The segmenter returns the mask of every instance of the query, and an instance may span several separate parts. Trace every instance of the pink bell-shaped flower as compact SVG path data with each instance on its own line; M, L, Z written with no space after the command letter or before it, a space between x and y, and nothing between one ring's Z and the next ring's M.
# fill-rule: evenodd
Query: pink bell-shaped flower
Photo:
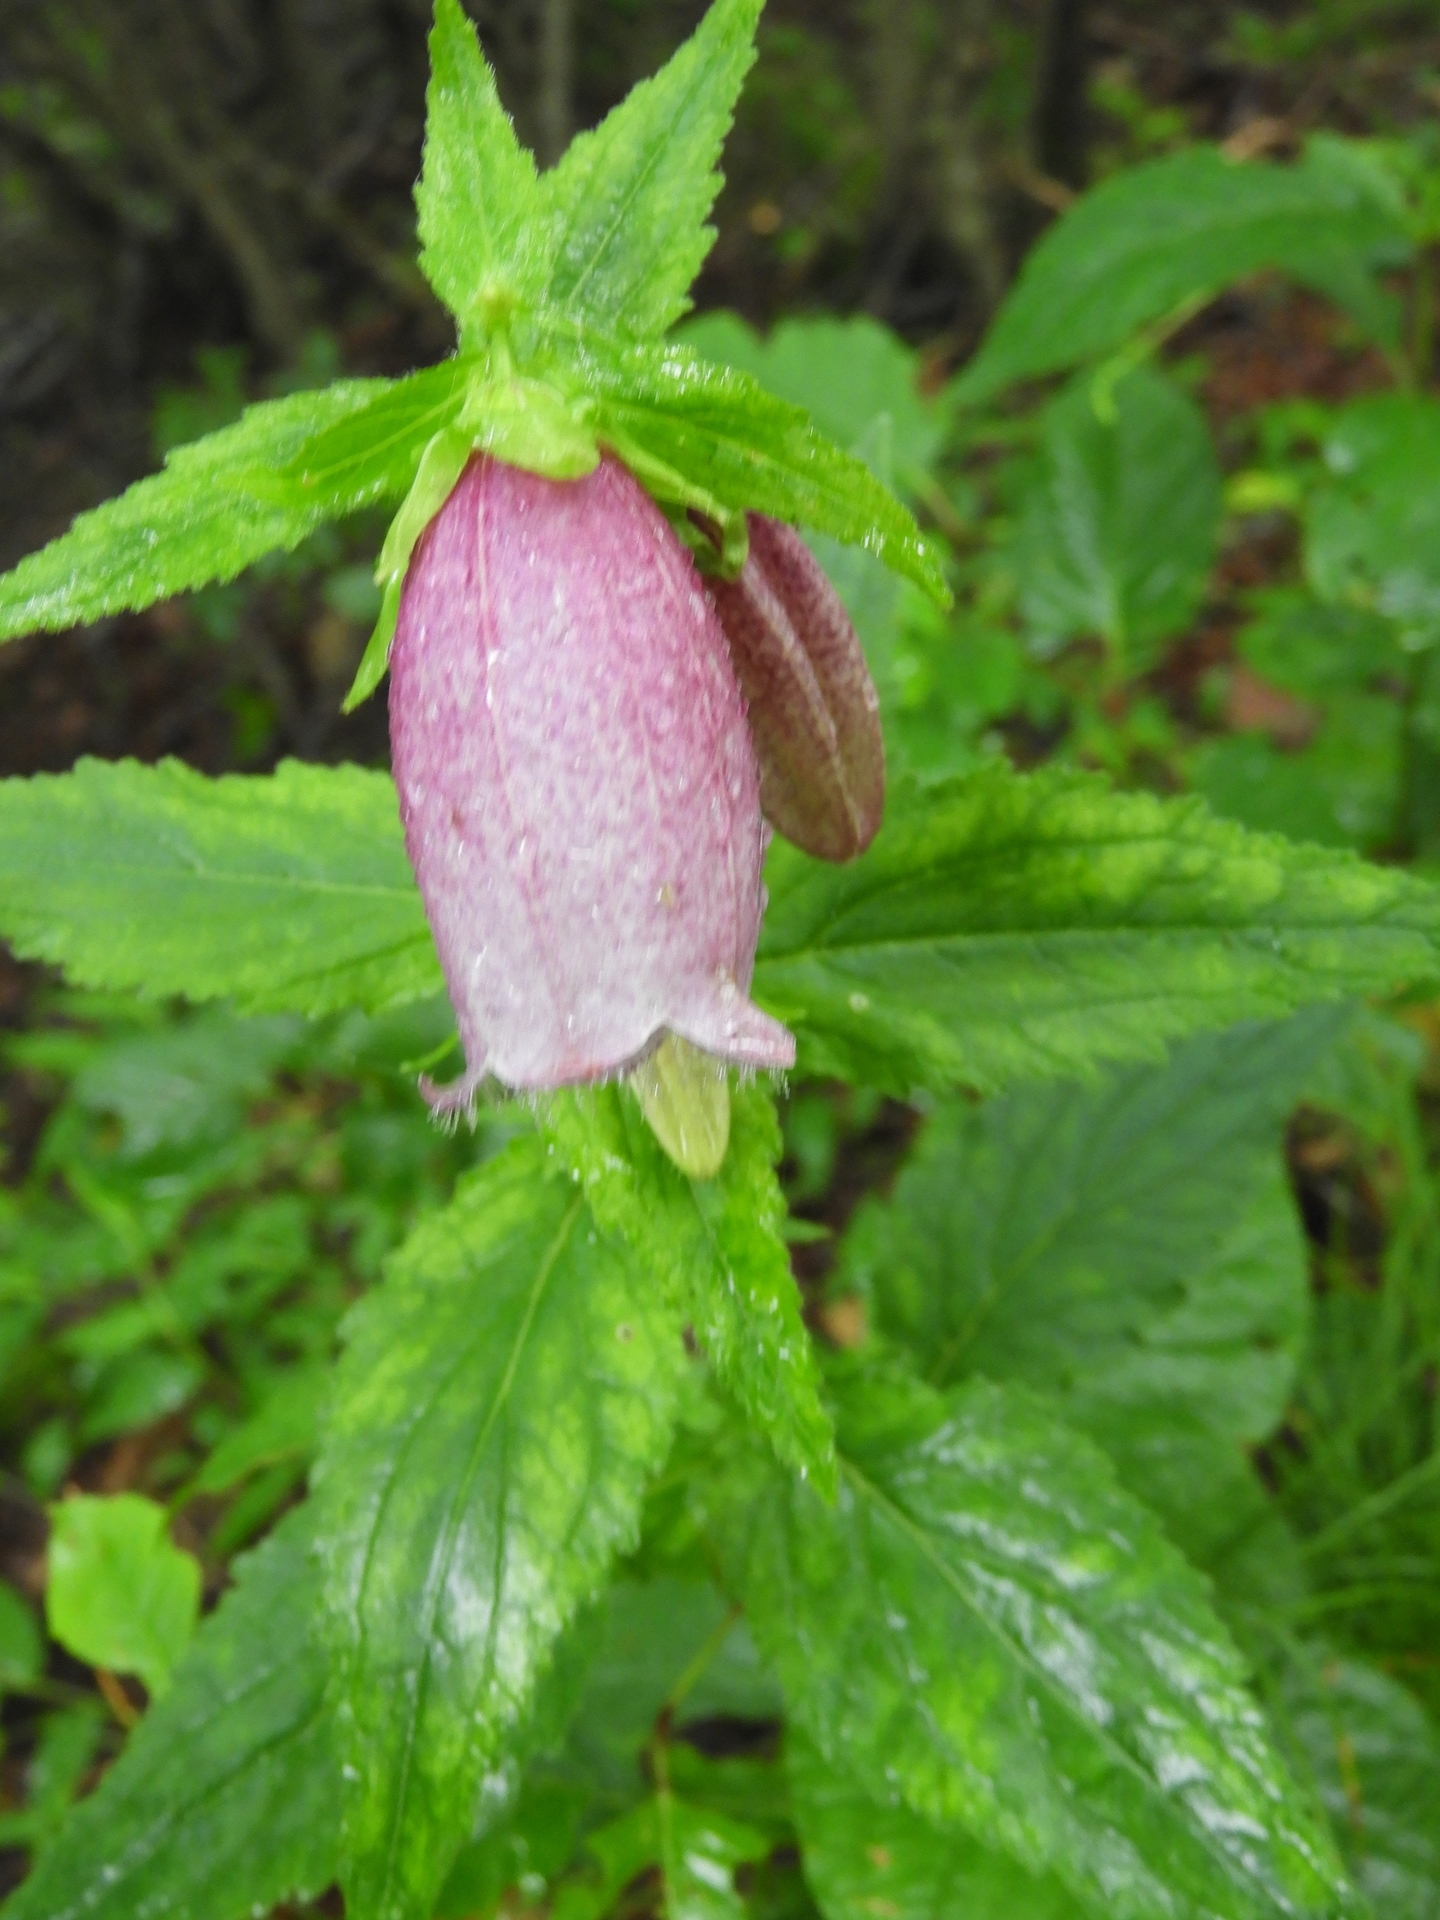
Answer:
M628 470L609 456L583 480L555 482L487 457L475 458L417 546L404 587L391 659L390 740L406 840L458 1022L467 1070L451 1087L425 1089L437 1111L465 1110L487 1073L513 1089L538 1090L600 1079L635 1067L668 1032L726 1063L773 1070L794 1064L794 1038L747 999L763 904L761 869L765 841L755 757L724 633L683 544Z
M800 535L782 522L754 513L748 515L749 555L737 579L707 581L724 629L749 715L760 771L760 795L764 814L777 831L819 859L844 863L865 850L879 828L884 806L885 760L878 698L855 629L835 589Z

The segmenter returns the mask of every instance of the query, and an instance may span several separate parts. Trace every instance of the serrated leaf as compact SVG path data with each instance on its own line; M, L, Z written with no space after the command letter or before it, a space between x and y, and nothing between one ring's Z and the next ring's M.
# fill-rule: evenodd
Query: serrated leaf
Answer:
M946 1920L960 1912L969 1920L1072 1920L1084 1910L1054 1875L1034 1876L1003 1853L985 1847L958 1828L941 1828L901 1803L875 1800L858 1787L847 1770L832 1768L801 1729L787 1731L786 1762L806 1879L827 1920Z
M555 224L555 258L546 295L548 303L591 325L634 339L659 337L689 308L688 291L714 242L714 230L704 223L722 182L716 165L742 83L754 59L753 39L763 0L714 0L697 30L659 73L638 85L595 131L579 136L541 184L542 199Z
M995 1088L1018 1078L1072 1075L1106 1059L1155 1058L1165 1042L1189 1031L1284 1015L1298 1006L1432 979L1440 966L1440 893L1400 872L1245 830L1216 819L1195 803L1113 792L1095 777L1056 768L1026 777L993 763L975 775L926 785L896 783L888 797L886 822L868 854L847 868L824 866L777 840L766 865L769 904L755 975L755 998L798 1033L801 1069L908 1091L914 1085Z
M166 1509L136 1493L108 1496L77 1495L52 1508L46 1595L47 1624L53 1637L79 1659L101 1668L140 1676L152 1698L168 1692L174 1666L193 1633L199 1612L201 1577L199 1562L170 1542Z
M423 272L466 334L486 301L502 307L531 299L543 284L550 253L533 157L519 145L473 27L456 0L437 0L430 41L431 68L422 177L416 189Z
M287 499L299 494L309 498L326 519L339 518L372 505L404 499L414 481L426 445L455 419L466 402L474 372L474 363L453 358L396 382L367 405L306 439L285 464L277 469L272 484L279 495Z
M286 1898L311 1898L324 1890L335 1873L339 1778L329 1725L322 1708L325 1668L308 1635L318 1596L308 1551L307 1521L287 1521L258 1552L238 1565L238 1584L203 1627L179 1668L170 1695L150 1709L95 1793L73 1811L57 1843L6 1905L7 1920L132 1920L143 1914L164 1914L171 1920L244 1920Z
M235 425L170 453L164 471L136 483L120 497L78 517L68 532L0 578L0 641L39 629L62 629L233 577L270 551L291 549L338 511L332 494L279 478L309 441L384 400L394 389L386 380L357 380L252 406Z
M920 356L887 327L865 314L841 319L822 315L786 318L763 339L734 313L708 312L685 326L678 340L711 361L736 368L782 399L807 410L818 428L837 444L857 454L864 447L879 475L888 480L891 467L902 491L926 484L945 427L941 409L919 392Z
M583 1185L588 1203L601 1225L627 1243L667 1297L683 1310L718 1377L773 1445L779 1458L829 1492L834 1485L833 1431L820 1399L818 1371L783 1235L786 1207L774 1170L782 1147L772 1095L755 1081L731 1087L731 1145L716 1178L698 1182L681 1173L655 1139L631 1097L615 1087L558 1094L548 1103L541 1120L553 1149Z
M393 783L380 772L285 763L272 777L209 779L173 761L154 767L84 760L71 774L0 782L0 928L22 954L63 964L72 979L91 986L234 1000L242 1007L317 1013L350 1006L375 1010L442 990L440 971L403 845Z
M1207 423L1195 402L1172 381L1141 366L1110 387L1083 375L1051 403L1042 415L1040 451L1022 500L1017 560L1022 611L1034 633L1052 645L1078 636L1102 636L1133 675L1149 664L1157 645L1186 629L1203 599L1220 527L1222 482Z
M592 400L594 431L637 467L650 490L666 498L666 473L683 484L670 490L681 505L713 499L728 509L762 512L864 548L945 605L951 597L937 558L908 511L858 457L841 449L819 432L803 410L769 394L744 372L710 363L684 347L658 347L585 351L576 358L577 374Z
M461 1185L449 1207L427 1219L390 1263L384 1288L355 1312L317 1467L317 1538L324 1563L349 1785L344 1831L346 1905L354 1920L424 1920L474 1817L483 1778L506 1759L561 1629L598 1588L613 1556L634 1543L646 1479L664 1460L684 1357L680 1322L630 1261L597 1233L574 1182L550 1172L534 1137L517 1142Z
M1360 175L1312 150L1299 165L1230 162L1214 147L1200 145L1124 170L1088 193L1055 224L1031 252L979 352L950 389L955 400L976 405L1020 381L1080 364L1122 347L1137 330L1264 268L1274 267L1339 301L1376 339L1392 344L1397 337L1397 309L1376 281L1375 267L1405 258L1409 241L1397 215L1369 190Z
M880 1332L907 1345L927 1379L944 1388L972 1374L1015 1380L1054 1396L1065 1417L1105 1446L1129 1486L1160 1512L1181 1544L1201 1555L1225 1542L1244 1512L1235 1484L1250 1477L1244 1446L1266 1437L1284 1409L1304 1332L1309 1268L1294 1204L1283 1182L1278 1151L1284 1118L1340 1023L1323 1010L1274 1026L1190 1039L1162 1067L1129 1070L1096 1087L1024 1087L979 1109L953 1100L935 1110L889 1200L868 1202L842 1245L839 1279L866 1296Z
M1327 1837L1265 1740L1262 1717L1245 1690L1243 1662L1213 1615L1206 1589L1139 1504L1118 1489L1105 1456L1017 1390L975 1381L943 1397L894 1372L845 1381L838 1396L842 1491L833 1509L765 1463L719 1492L722 1539L756 1639L779 1673L792 1715L828 1761L866 1792L1003 1850L1033 1874L1054 1873L1087 1909L1106 1920L1196 1920L1212 1914L1263 1920L1344 1912L1351 1897Z

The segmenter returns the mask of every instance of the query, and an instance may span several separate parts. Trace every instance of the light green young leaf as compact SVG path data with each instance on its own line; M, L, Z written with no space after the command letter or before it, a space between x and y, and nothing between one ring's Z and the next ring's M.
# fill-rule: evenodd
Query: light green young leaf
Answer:
M461 1185L451 1205L425 1222L390 1263L386 1285L354 1314L314 1480L347 1772L343 1884L353 1920L426 1920L455 1855L470 1831L483 1780L507 1759L561 1630L598 1588L614 1555L634 1544L645 1482L667 1453L675 1398L686 1363L679 1320L643 1272L598 1234L575 1183L549 1170L534 1137L517 1142Z
M431 64L423 170L416 192L423 271L466 337L483 322L533 298L544 283L550 250L533 157L518 143L473 26L456 0L436 0L434 26L430 38Z
M132 1920L143 1914L164 1914L168 1920L245 1920L283 1900L317 1897L335 1877L340 1775L322 1703L325 1667L309 1636L318 1594L309 1554L306 1518L287 1520L257 1553L238 1564L238 1584L200 1630L164 1700L152 1706L95 1793L74 1810L56 1843L6 1905L6 1920Z
M137 607L213 582L226 581L270 551L291 549L324 522L355 507L335 505L336 499L353 499L355 506L375 497L375 469L362 464L347 493L343 478L331 489L308 487L288 469L307 444L396 391L384 380L357 380L252 406L237 424L172 452L162 472L138 482L118 498L78 518L69 531L0 578L0 641L41 628L57 630Z
M1225 1542L1244 1513L1245 1445L1265 1438L1283 1412L1305 1326L1308 1273L1299 1221L1280 1172L1278 1149L1284 1119L1340 1023L1326 1009L1278 1025L1190 1039L1164 1067L1132 1069L1097 1087L1024 1087L979 1109L955 1100L936 1108L889 1200L866 1203L842 1245L839 1279L866 1297L880 1332L907 1345L930 1382L945 1388L970 1375L1016 1380L1056 1397L1066 1419L1091 1434L1114 1458L1127 1485L1157 1508L1180 1543L1202 1557Z
M731 1087L731 1145L718 1175L710 1182L687 1179L662 1150L631 1096L614 1087L557 1094L546 1106L541 1122L555 1153L581 1183L599 1224L626 1243L667 1298L684 1311L715 1372L786 1463L828 1493L834 1486L833 1432L820 1398L818 1371L783 1235L786 1206L774 1171L782 1146L772 1095L757 1081Z
M1295 1646L1272 1706L1301 1774L1313 1777L1353 1877L1383 1920L1431 1920L1440 1906L1440 1732L1415 1698L1400 1683L1365 1663L1344 1657L1321 1643Z
M683 505L692 501L686 487L716 500L727 509L763 512L868 549L893 570L907 576L941 604L951 597L937 558L908 511L859 458L826 439L802 409L775 398L744 373L707 362L686 348L671 346L582 353L577 372L592 400L594 431L624 458L638 456L684 483L673 495ZM651 490L666 498L663 473L642 473Z
M278 499L309 498L323 519L340 518L373 505L402 500L411 488L427 444L453 421L467 401L475 363L453 358L394 383L367 405L307 439L284 465L277 469L270 485ZM256 482L262 494L268 491L265 482Z
M1375 338L1387 344L1397 339L1397 307L1376 281L1376 267L1398 264L1410 250L1403 222L1355 170L1331 165L1313 150L1296 166L1228 161L1216 148L1201 145L1123 170L1082 197L1034 247L975 359L950 388L954 400L982 403L1013 383L1080 364L1121 348L1140 328L1168 317L1265 267L1276 268L1335 299Z
M896 1372L844 1381L838 1394L842 1497L830 1508L755 1452L751 1476L734 1469L716 1491L726 1555L758 1643L780 1675L792 1716L831 1766L868 1793L1005 1852L1033 1875L1053 1874L1101 1920L1291 1919L1347 1912L1354 1902L1326 1834L1268 1744L1240 1657L1213 1614L1206 1588L1139 1504L1119 1490L1104 1456L1018 1391L975 1381L943 1398Z
M99 987L234 1000L242 1007L316 1014L351 1006L374 1010L441 991L441 976L403 844L393 784L380 772L285 763L272 777L208 779L173 761L153 767L85 760L69 775L0 782L0 929L22 954L62 965L76 982Z
M888 328L865 314L842 319L823 315L782 320L764 339L733 313L706 312L685 326L677 339L710 361L738 369L776 396L807 411L821 432L852 453L880 442L900 490L910 492L927 481L944 430L941 410L919 392L919 356Z
M695 33L660 72L635 88L595 131L580 136L541 184L542 199L555 224L555 256L545 300L578 320L631 339L658 338L690 307L688 292L714 241L714 230L704 223L722 182L716 166L742 84L754 57L753 40L763 0L715 0Z
M806 1879L827 1920L948 1920L959 1912L968 1920L1076 1920L1083 1909L1053 1874L1032 1875L1007 1855L983 1846L959 1827L940 1827L900 1802L873 1799L858 1787L847 1769L831 1767L803 1730L787 1729L785 1755Z
M770 900L754 982L756 999L798 1032L802 1070L892 1087L968 1085L988 1091L1016 1078L1072 1075L1106 1059L1155 1058L1165 1042L1187 1032L1282 1015L1301 1005L1395 988L1440 972L1440 893L1394 869L1256 834L1215 819L1196 803L1117 793L1094 777L1056 768L1025 777L994 763L972 777L891 788L885 825L867 855L847 868L824 866L777 840L766 867Z
M1083 375L1050 404L1043 415L1041 447L1023 498L1017 557L1024 617L1037 636L1053 645L1078 636L1102 636L1131 674L1147 667L1158 644L1183 631L1201 605L1220 529L1222 482L1207 423L1194 401L1164 375L1140 366L1110 389Z
M53 1637L79 1659L107 1670L140 1676L153 1698L167 1692L175 1665L193 1633L199 1612L201 1577L199 1563L170 1542L165 1508L137 1494L75 1496L52 1507L46 1595L47 1624Z

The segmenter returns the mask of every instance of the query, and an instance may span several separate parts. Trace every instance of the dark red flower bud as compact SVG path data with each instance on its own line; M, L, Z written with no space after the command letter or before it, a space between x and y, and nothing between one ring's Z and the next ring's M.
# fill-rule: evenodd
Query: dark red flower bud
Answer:
M475 458L418 545L404 586L391 662L390 714L393 761L407 843L460 1028L468 1070L452 1087L426 1090L437 1110L464 1109L487 1072L511 1088L537 1090L601 1078L632 1068L668 1032L740 1066L781 1069L794 1063L794 1038L747 999L763 903L760 875L764 844L756 763L724 635L684 545L630 473L611 457L583 480L554 482L487 457Z
M855 629L831 582L796 531L764 515L748 515L749 557L736 580L708 580L747 704L759 767L762 811L776 830L818 858L845 862L866 849L880 825L884 805L885 760L877 697Z

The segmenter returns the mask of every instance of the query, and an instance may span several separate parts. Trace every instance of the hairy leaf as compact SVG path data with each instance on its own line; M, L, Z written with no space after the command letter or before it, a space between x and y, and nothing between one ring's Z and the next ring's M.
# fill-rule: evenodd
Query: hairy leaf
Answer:
M759 511L863 547L947 604L950 595L935 555L907 510L858 457L846 452L819 432L802 409L770 395L745 373L705 361L686 348L670 346L601 353L586 351L576 364L594 403L595 432L638 465L645 483L664 498L666 473L728 509ZM690 497L677 487L676 499Z
M544 203L555 223L555 259L546 293L547 302L607 331L631 338L658 338L689 308L688 291L715 239L706 219L721 183L717 162L743 80L754 58L753 40L763 0L714 0L696 32L657 75L639 84L596 130L580 136L541 184Z
M582 1181L590 1207L602 1225L625 1241L671 1300L683 1309L720 1380L771 1441L779 1458L829 1491L834 1479L833 1432L820 1400L818 1372L782 1232L786 1209L774 1170L782 1146L772 1096L758 1081L731 1088L732 1117L729 1151L714 1180L692 1181L663 1152L632 1099L615 1087L562 1094L550 1101L541 1122L565 1165Z
M238 1567L238 1584L203 1627L179 1668L170 1694L150 1710L95 1793L72 1813L59 1840L5 1907L7 1920L121 1920L163 1915L169 1920L244 1920L286 1898L316 1897L335 1876L340 1781L331 1726L322 1708L325 1668L309 1633L318 1594L309 1554L307 1517L296 1516Z
M212 582L229 580L271 550L294 548L320 524L351 507L335 507L334 496L282 476L307 444L396 391L384 380L353 380L250 407L237 424L170 453L163 472L138 482L116 499L78 517L69 531L0 578L0 641L41 628L60 629L147 604Z
M1405 232L1395 213L1333 149L1316 144L1298 166L1230 162L1215 148L1199 145L1122 171L1084 196L1034 247L979 352L951 389L956 399L977 404L1015 382L1076 365L1119 348L1138 330L1265 267L1275 267L1338 301L1378 340L1396 339L1396 308L1375 280L1375 266L1396 263L1408 250Z
M153 767L85 760L69 775L0 782L0 928L21 954L63 965L73 980L92 986L235 1000L241 1007L318 1013L354 1005L374 1010L441 990L438 964L403 845L393 784L381 773L286 763L272 777L208 779L173 761Z
M1053 1874L1034 1876L1004 1853L984 1846L958 1826L941 1827L900 1802L870 1798L845 1768L832 1768L803 1731L792 1727L786 1736L786 1762L806 1878L827 1920L946 1920L960 1912L969 1920L1073 1920L1083 1909Z
M885 826L866 857L846 868L827 867L777 841L766 868L770 900L755 977L755 998L798 1032L802 1069L905 1090L959 1083L989 1089L1021 1077L1071 1074L1106 1059L1156 1057L1163 1043L1188 1031L1283 1015L1296 1006L1433 978L1440 967L1440 893L1400 872L1363 865L1350 855L1295 845L1217 820L1195 803L1113 792L1094 777L1056 769L1025 777L994 764L968 778L891 788Z
M1060 1398L1066 1419L1088 1431L1115 1459L1127 1484L1161 1512L1180 1542L1196 1553L1221 1544L1237 1522L1236 1483L1250 1476L1243 1445L1264 1438L1283 1412L1305 1326L1307 1264L1298 1219L1279 1168L1282 1121L1337 1027L1335 1014L1321 1010L1280 1025L1190 1039L1164 1067L1133 1069L1098 1087L1046 1086L1020 1089L979 1109L953 1100L935 1110L889 1201L868 1203L846 1237L839 1272L870 1301L880 1331L909 1345L926 1377L943 1388L972 1373L1023 1382Z
M423 271L464 332L480 317L484 302L501 309L535 295L543 283L549 253L534 160L518 143L475 32L457 0L437 0L430 42L431 68L422 177L416 189Z
M1171 381L1144 367L1133 370L1112 389L1082 376L1045 409L1040 456L1025 493L1018 555L1022 610L1037 635L1054 644L1076 636L1102 635L1131 673L1147 665L1157 644L1184 630L1201 604L1216 543L1221 515L1221 478L1206 420L1193 400Z
M462 1184L450 1206L426 1220L390 1263L384 1288L355 1312L317 1467L317 1533L325 1567L349 1787L344 1831L346 1911L357 1920L424 1920L469 1829L485 1777L506 1759L560 1631L600 1584L613 1555L634 1543L646 1478L664 1461L684 1354L680 1321L632 1263L599 1236L575 1184L549 1170L539 1141L522 1139Z
M1321 1915L1345 1909L1349 1892L1327 1839L1265 1739L1261 1714L1245 1690L1243 1664L1212 1612L1203 1580L1188 1568L1143 1508L1117 1488L1105 1457L1018 1391L974 1381L942 1398L898 1373L848 1379L840 1390L841 1497L832 1509L755 1457L754 1477L733 1476L720 1530L757 1641L779 1672L792 1715L829 1763L866 1792L1003 1850L1033 1874L1054 1873L1089 1910L1110 1920Z

